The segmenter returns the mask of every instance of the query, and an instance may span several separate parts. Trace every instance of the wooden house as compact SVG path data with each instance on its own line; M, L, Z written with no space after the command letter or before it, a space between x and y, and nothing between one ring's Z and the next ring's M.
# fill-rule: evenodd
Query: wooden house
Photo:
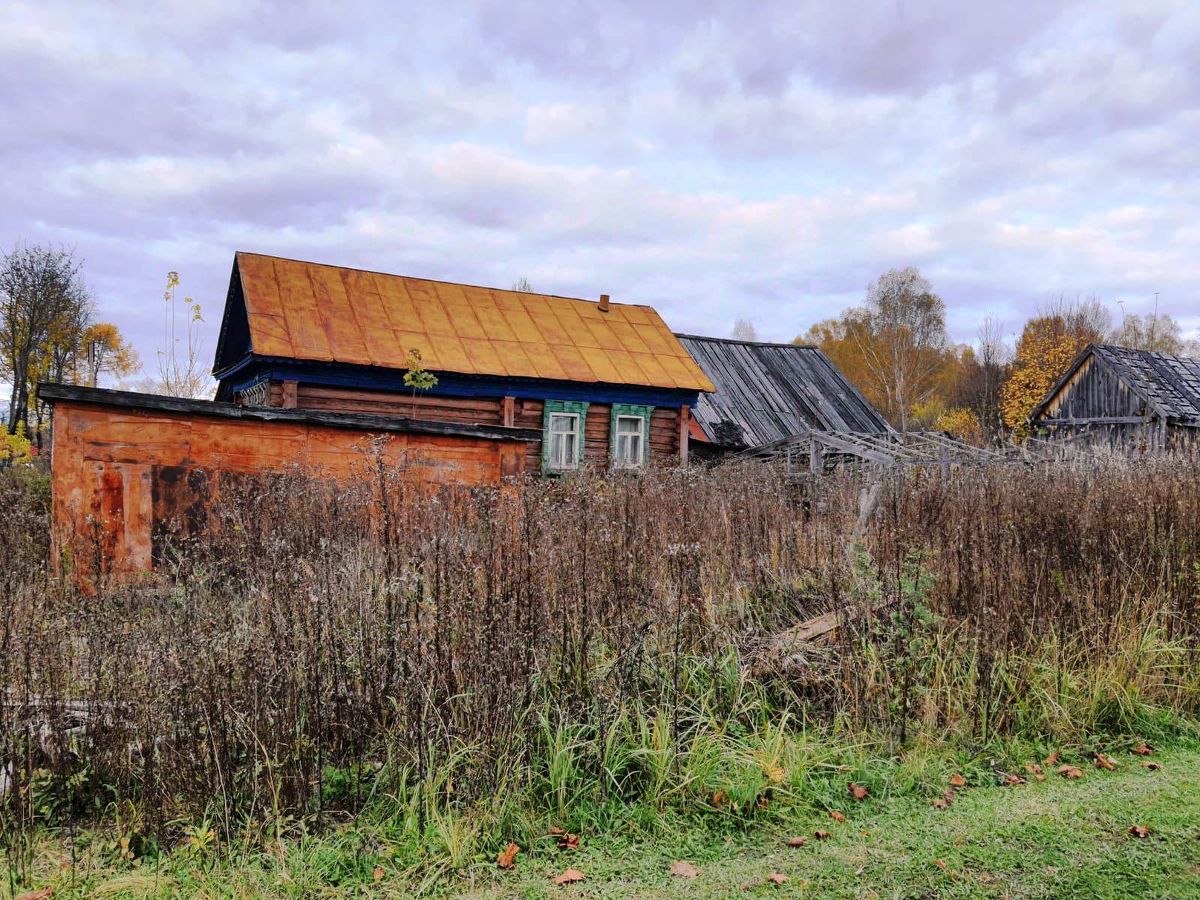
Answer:
M694 410L693 446L697 452L711 457L728 452L761 448L806 432L877 434L893 431L885 419L845 377L820 349L813 346L756 342L681 334L676 336L715 386L715 392L701 395Z
M1033 434L1053 441L1066 440L1132 449L1155 450L1192 446L1200 432L1200 360L1111 345L1093 344L1083 350L1030 416Z
M606 294L597 301L420 279L240 252L235 256L215 360L218 399L248 406L407 417L431 421L526 428L538 435L527 443L526 472L556 474L585 467L633 468L687 462L691 409L714 386L652 307L611 302ZM404 379L418 364L438 379L429 390L413 390Z

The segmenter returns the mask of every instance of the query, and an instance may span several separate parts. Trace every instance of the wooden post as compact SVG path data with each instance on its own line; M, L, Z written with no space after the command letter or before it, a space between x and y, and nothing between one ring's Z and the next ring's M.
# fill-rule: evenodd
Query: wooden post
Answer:
M824 462L822 448L816 439L812 438L810 444L810 471L812 475L819 475L823 474Z
M507 427L513 427L515 420L515 398L512 396L504 396L502 404L502 424Z
M287 409L295 409L297 406L297 394L298 382L293 380L286 380L282 382L281 407Z
M681 466L687 466L689 461L689 444L690 430L689 426L690 418L690 407L685 404L680 407L679 453Z

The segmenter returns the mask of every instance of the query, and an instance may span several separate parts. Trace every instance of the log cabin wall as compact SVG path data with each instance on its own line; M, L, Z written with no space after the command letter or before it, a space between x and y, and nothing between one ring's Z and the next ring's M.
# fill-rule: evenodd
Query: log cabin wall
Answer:
M543 428L544 402L536 399L493 397L458 397L427 393L410 394L301 383L293 389L297 408L334 412L365 413L406 418L414 417L425 420L465 424L508 425L541 432ZM655 407L651 415L649 433L649 465L678 465L682 458L680 435L681 408ZM610 462L611 404L590 403L584 430L584 464L606 469ZM542 472L542 445L539 437L526 442L525 471L533 476ZM284 402L285 382L272 381L269 394L271 405L279 406ZM505 401L512 405L512 422L505 422Z
M301 383L296 387L296 407L304 409L344 412L366 413L443 422L495 425L502 425L502 397L453 397L419 392L414 396L410 394L362 390Z
M651 414L649 440L649 464L653 466L668 466L681 464L679 432L680 409L656 407ZM588 408L584 431L584 465L603 469L609 467L611 457L610 436L612 405L603 403L590 403ZM544 408L543 400L515 399L514 425L521 428L541 430L543 426ZM526 472L537 475L542 469L542 451L541 440L528 442L526 453Z

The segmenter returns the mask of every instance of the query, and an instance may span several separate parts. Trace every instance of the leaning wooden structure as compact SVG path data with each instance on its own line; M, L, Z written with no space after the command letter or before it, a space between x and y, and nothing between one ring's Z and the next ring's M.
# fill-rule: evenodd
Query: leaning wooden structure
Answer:
M763 459L782 459L789 476L816 475L845 466L866 464L885 468L898 467L937 468L947 472L953 466L969 466L1008 462L1013 458L998 451L976 447L939 432L926 431L910 432L851 433L810 430L737 454L740 458Z
M1105 344L1093 344L1085 348L1031 414L1031 430L1036 439L1079 447L1109 447L1122 451L1145 452L1194 447L1200 434L1200 360Z
M680 334L678 338L715 386L715 391L700 396L694 410L693 451L711 458L733 453L754 452L814 431L848 436L887 435L894 429L820 349L814 346L744 341Z

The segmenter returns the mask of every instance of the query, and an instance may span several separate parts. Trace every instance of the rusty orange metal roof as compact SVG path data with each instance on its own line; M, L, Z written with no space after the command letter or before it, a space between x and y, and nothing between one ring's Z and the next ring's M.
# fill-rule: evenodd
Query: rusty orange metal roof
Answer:
M595 301L406 277L240 252L235 259L248 316L251 350L258 355L403 369L410 350L419 350L425 368L453 373L607 383L712 392L715 387L653 308L612 302L604 313Z

